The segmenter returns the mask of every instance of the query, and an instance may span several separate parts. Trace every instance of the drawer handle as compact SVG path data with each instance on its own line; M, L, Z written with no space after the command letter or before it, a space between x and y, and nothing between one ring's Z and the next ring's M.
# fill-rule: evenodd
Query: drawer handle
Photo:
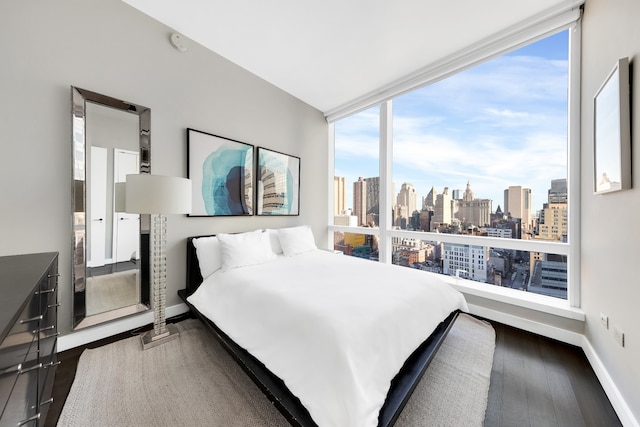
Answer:
M1 370L0 371L0 376L3 375L15 372L20 372L21 370L22 364L18 364L18 365Z
M61 305L61 303L55 303L57 304L48 305L47 308L49 308L60 307Z
M27 369L20 369L19 368L18 373L21 374L34 370L38 369L42 369L43 365L42 363L39 363Z
M41 406L53 403L54 399L52 396L51 398L45 401L41 402L40 402L39 406Z
M55 323L54 325L49 326L44 328L41 328L35 331L33 331L34 335L36 333L40 333L45 331L55 329L56 327Z
M43 366L44 369L49 368L55 366L57 366L61 364L61 361L52 362L54 361L48 363Z
M49 278L54 277L60 277L61 275L61 273L57 273L53 275L49 274L48 275L47 277Z
M56 288L52 288L50 289L39 291L36 292L35 295L45 294L50 293L54 293L56 290Z
M49 338L56 337L60 335L60 332L56 332L56 333L42 337L41 336L40 340L48 339Z
M37 414L29 418L18 423L17 426L22 426L29 423L33 421L39 420L41 415L42 414L38 413Z
M40 321L43 319L43 315L40 315L32 318L20 320L20 324L23 324L32 322L36 321Z

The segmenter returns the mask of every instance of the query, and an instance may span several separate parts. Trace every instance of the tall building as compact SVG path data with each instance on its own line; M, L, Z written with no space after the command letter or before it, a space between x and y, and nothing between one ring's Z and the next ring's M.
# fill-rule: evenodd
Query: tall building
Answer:
M450 196L448 187L445 187L442 194L437 195L433 218L432 221L432 230L439 225L444 224L450 225L452 221L451 197Z
M567 182L567 178L561 179L555 179L551 181L551 187L548 191L548 203L567 203L568 197Z
M366 213L371 214L379 214L379 197L380 181L379 177L371 177L365 179L366 183Z
M544 204L538 219L536 239L545 240L551 240L567 242L568 236L568 203L566 179L551 180L551 187L548 191L548 203ZM533 275L535 260L546 261L546 254L531 251L530 256L531 260L530 269ZM546 264L540 264L541 273L543 278L545 270ZM564 287L565 297L566 295L566 281L565 279ZM566 280L566 265L565 268L565 278Z
M504 211L510 214L511 217L521 219L523 232L527 232L531 230L532 217L531 210L532 196L531 189L525 188L521 186L510 186L509 188L504 190Z
M461 200L453 201L457 205L457 209L456 217L464 224L469 225L473 225L477 227L483 227L491 225L492 199L476 199L470 185L470 182L467 182L466 190L464 192Z
M422 202L423 204L422 209L425 210L434 210L436 205L437 199L438 194L436 188L432 186L426 197L423 198Z
M538 234L539 238L547 240L558 240L566 242L568 234L568 204L567 179L556 179L551 181L551 187L548 191L548 202L543 205L538 222Z
M545 203L541 212L538 227L538 238L546 240L553 240L566 241L568 233L568 217L567 202L563 203Z
M342 177L334 176L334 216L343 214L346 209L346 178Z
M363 226L367 223L366 219L367 213L367 181L360 176L357 181L353 183L353 215L358 218L358 226Z
M397 200L396 201L398 206L405 206L407 211L407 215L410 216L416 211L418 210L417 204L417 200L418 196L415 188L412 184L408 183L403 183L400 191L397 196Z

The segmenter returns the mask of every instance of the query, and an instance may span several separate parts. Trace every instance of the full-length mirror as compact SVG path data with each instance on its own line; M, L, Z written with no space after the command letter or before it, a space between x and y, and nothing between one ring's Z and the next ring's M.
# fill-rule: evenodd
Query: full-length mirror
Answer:
M150 173L150 109L76 87L71 87L72 96L73 196L73 319L74 330L148 310L150 305L149 238L150 221L149 215L129 214L125 212L123 192L127 174Z

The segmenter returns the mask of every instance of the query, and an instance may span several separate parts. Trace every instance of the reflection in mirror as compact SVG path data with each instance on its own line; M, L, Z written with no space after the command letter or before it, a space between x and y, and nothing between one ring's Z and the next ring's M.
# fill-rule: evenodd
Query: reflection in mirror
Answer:
M125 175L135 173L150 173L150 109L122 101L72 86L73 122L73 175L74 179L73 234L73 286L74 328L81 328L149 309L149 215L126 214L122 205Z

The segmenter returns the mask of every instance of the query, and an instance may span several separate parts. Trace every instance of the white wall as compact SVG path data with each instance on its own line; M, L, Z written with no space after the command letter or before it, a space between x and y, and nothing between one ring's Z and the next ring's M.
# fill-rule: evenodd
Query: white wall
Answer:
M71 331L71 136L70 85L76 86L151 108L151 143L152 173L186 177L186 127L193 128L301 157L301 213L299 217L244 217L206 218L170 217L168 227L168 306L178 304L177 290L184 287L185 265L185 237L192 235L311 223L319 243L326 241L326 209L317 209L327 199L326 158L327 125L321 113L215 54L192 42L187 53L180 53L168 43L171 30L118 0L87 1L83 0L30 1L2 0L0 4L0 247L0 255L52 251L58 251L61 274L59 328L64 335ZM109 329L113 333L128 328L127 323Z
M587 0L583 22L582 55L582 123L581 180L583 184L581 194L581 235L582 241L581 254L582 306L586 314L585 336L625 399L637 422L640 418L640 313L640 273L637 267L640 254L640 233L638 229L638 213L640 209L640 125L640 83L637 72L632 72L632 149L633 189L604 195L594 195L592 187L593 165L593 96L620 57L629 57L637 71L640 50L640 4L637 0ZM610 324L619 326L625 333L626 343L624 349L615 342L612 329L606 330L599 321L600 311L608 315Z

